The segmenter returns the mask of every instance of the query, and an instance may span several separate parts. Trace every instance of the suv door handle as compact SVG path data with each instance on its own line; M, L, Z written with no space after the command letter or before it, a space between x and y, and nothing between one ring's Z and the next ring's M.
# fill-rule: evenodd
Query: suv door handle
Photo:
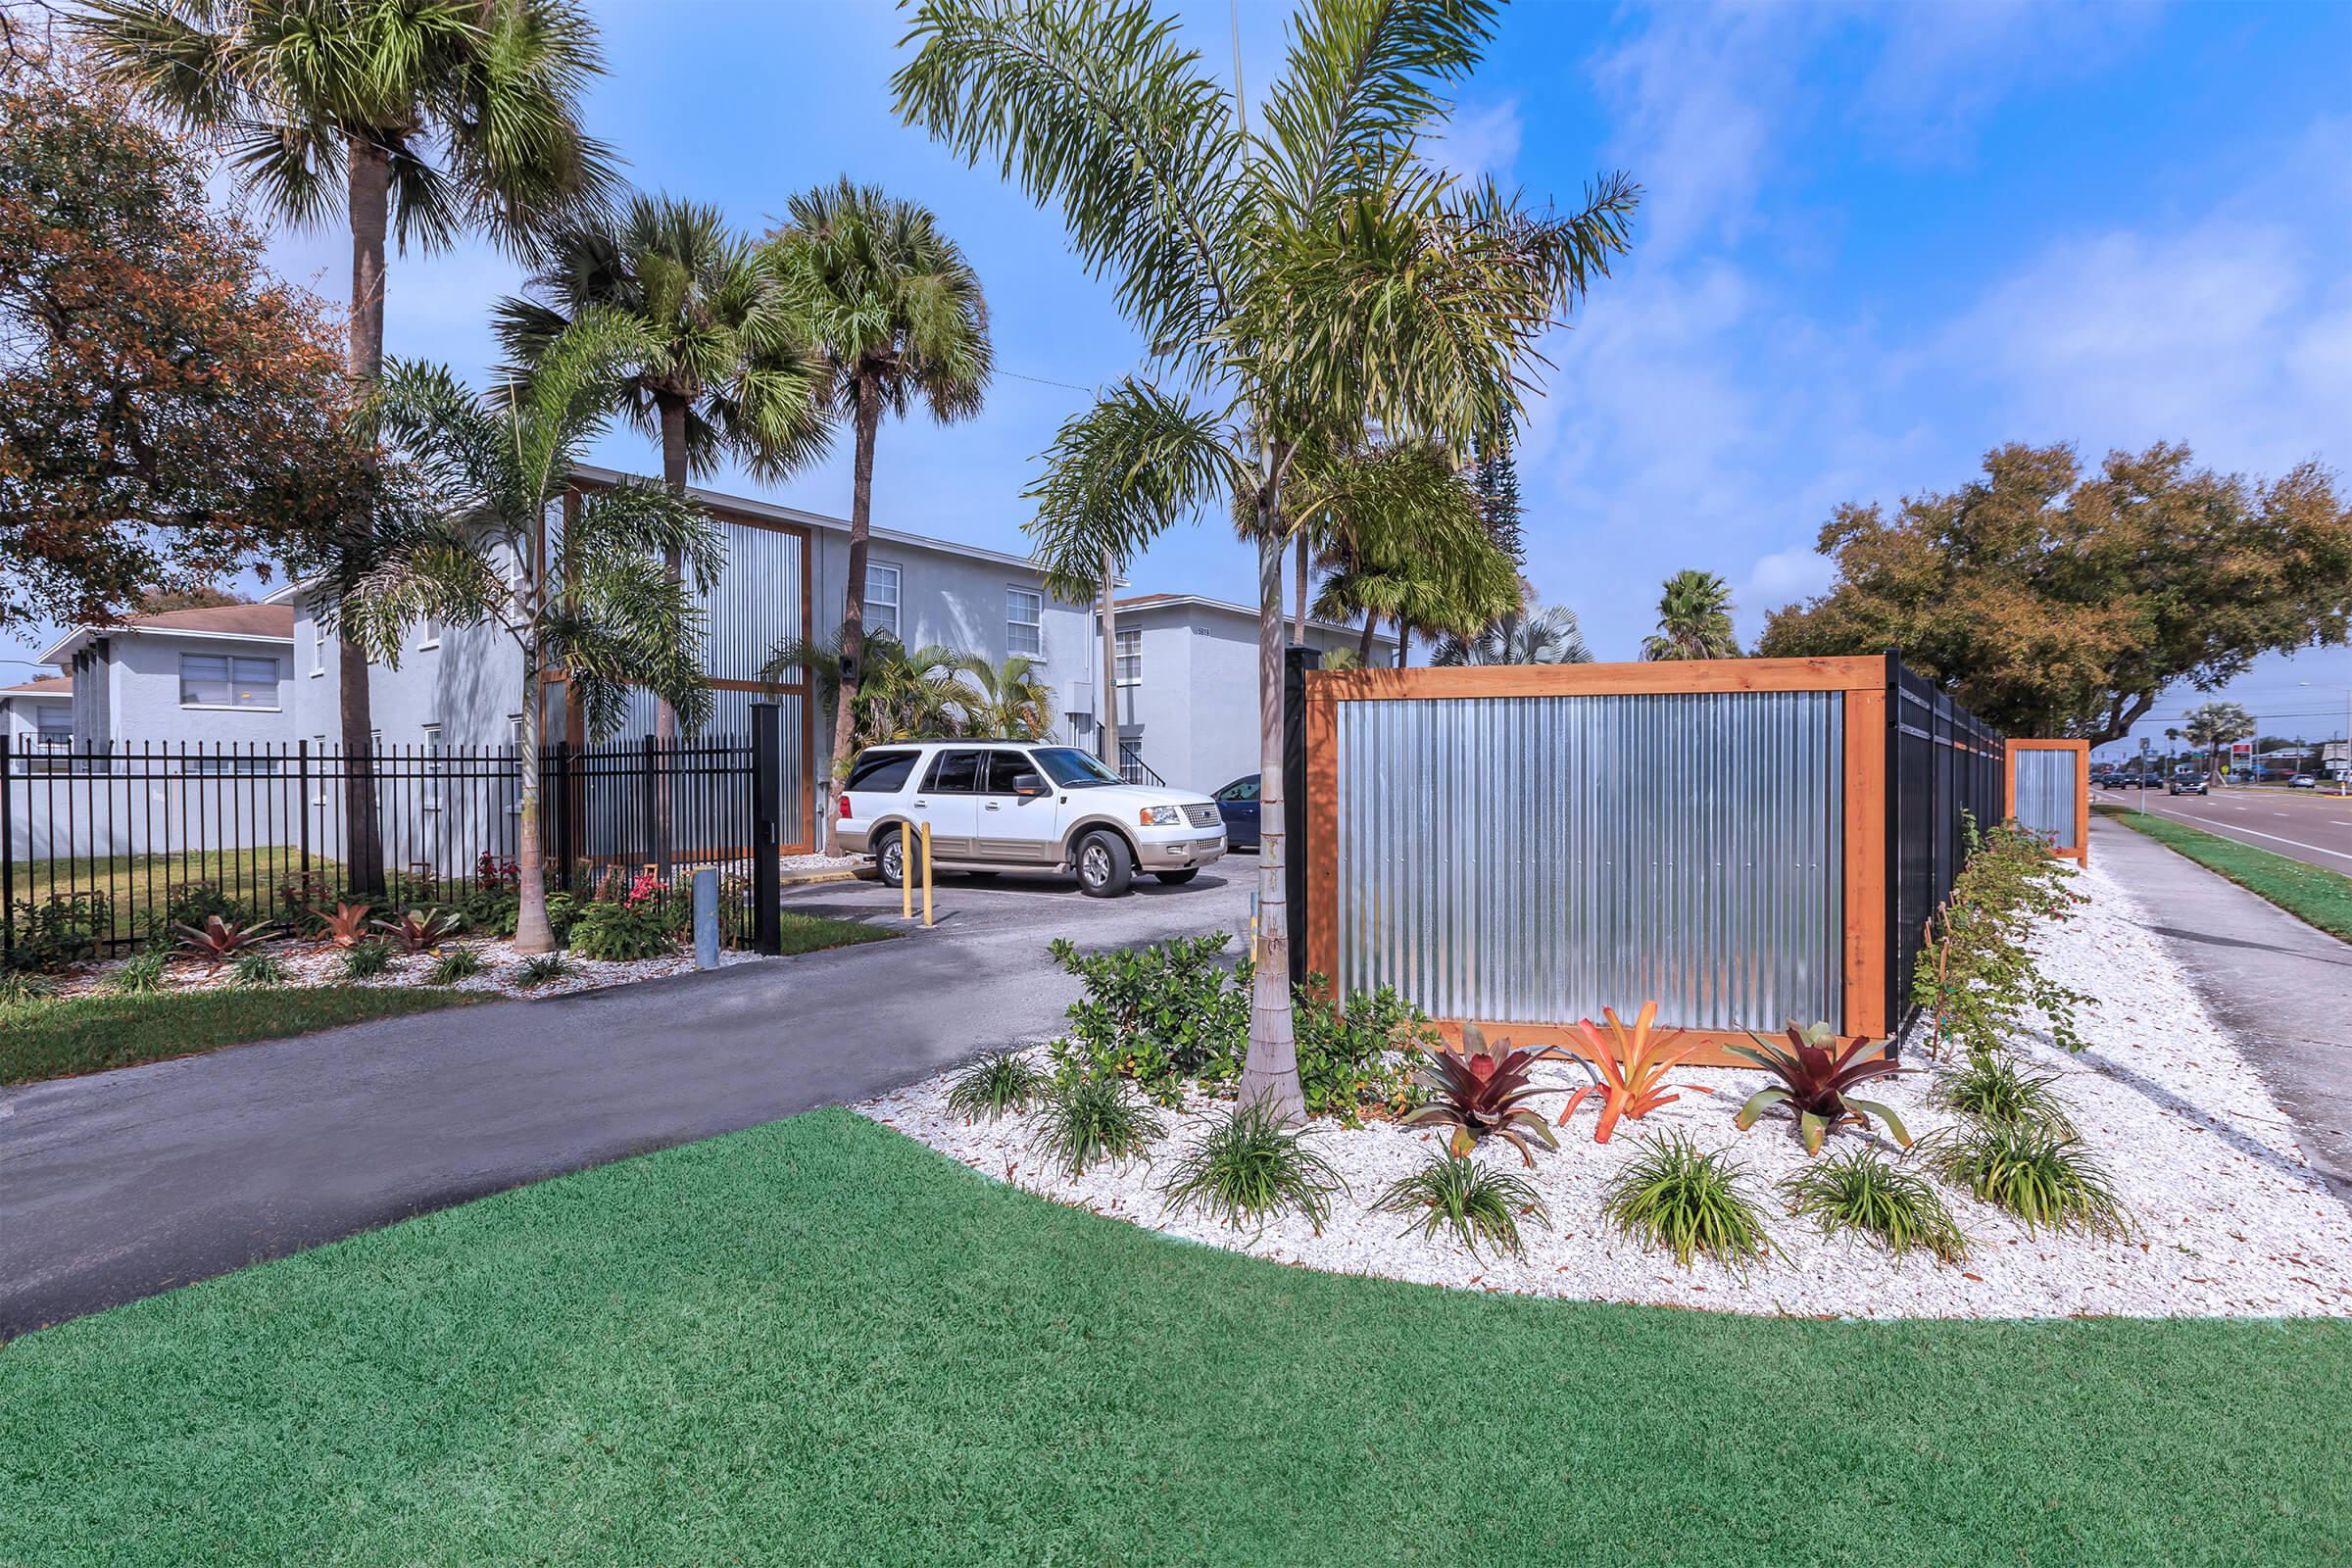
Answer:
M992 811L996 811L1001 808L999 803L992 801L986 805L985 809Z
M909 803L916 808L927 808L927 801L918 798Z

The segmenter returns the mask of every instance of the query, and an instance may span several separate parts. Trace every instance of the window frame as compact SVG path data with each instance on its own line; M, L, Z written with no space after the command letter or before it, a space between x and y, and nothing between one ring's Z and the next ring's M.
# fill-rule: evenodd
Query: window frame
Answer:
M1044 629L1045 597L1042 591L1008 583L1005 588L1006 648L1008 656L1024 657L1041 665L1046 660ZM1023 620L1014 614L1016 598L1030 601L1031 618ZM1030 648L1018 647L1015 631L1026 631L1035 644Z
M179 707L184 710L261 711L283 711L279 694L278 660L273 656L182 653L178 656ZM197 662L224 665L219 681L227 691L226 701L191 700L189 665ZM240 691L249 685L257 688L265 684L270 692L268 702L240 701ZM267 680L246 681L239 665L268 666Z
M924 775L921 792L930 793L977 796L982 793L979 786L983 781L984 763L988 749L977 747L942 748L934 757ZM970 756L974 760L971 784L967 787L952 788L942 781L949 760Z
M1143 627L1114 628L1113 647L1114 682L1117 687L1140 687L1143 677ZM1133 653L1127 651L1129 638L1133 640Z
M866 564L866 578L861 597L864 630L869 633L879 629L885 630L895 639L903 640L904 572L896 563L878 562L869 559ZM874 596L876 573L888 573L892 596L886 601L877 601ZM889 625L882 627L875 612L878 605L889 611Z

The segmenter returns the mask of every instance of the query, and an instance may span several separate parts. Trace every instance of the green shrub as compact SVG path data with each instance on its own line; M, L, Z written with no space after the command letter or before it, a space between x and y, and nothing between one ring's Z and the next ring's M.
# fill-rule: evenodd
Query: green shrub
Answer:
M72 895L54 895L36 902L19 902L13 919L15 929L10 964L15 969L48 974L96 956L100 943L112 935L113 907L111 897L101 890Z
M1074 1177L1104 1161L1126 1161L1143 1155L1150 1143L1164 1131L1164 1123L1149 1103L1129 1092L1127 1081L1115 1075L1069 1072L1058 1077L1044 1101L1038 1124L1038 1140L1045 1152L1066 1173Z
M528 956L518 964L514 974L514 983L526 988L533 987L568 976L574 972L573 966L562 952L551 952Z
M144 995L162 991L170 953L162 947L150 947L141 951L116 968L108 978L108 989L122 995Z
M235 959L233 971L237 984L249 987L272 987L283 983L285 976L283 967L276 956L266 950L252 950L244 953Z
M1324 976L1312 974L1295 994L1294 1024L1305 1107L1310 1114L1333 1116L1348 1127L1360 1126L1366 1110L1397 1117L1427 1099L1413 1072L1413 1054L1437 1050L1444 1039L1427 1015L1385 984L1369 996L1358 993L1348 998L1344 1008L1324 999L1330 988Z
M393 954L391 947L383 941L365 941L343 950L343 964L346 977L353 980L368 979L384 974L391 964Z
M1972 1053L1960 1068L1940 1073L1935 1086L1935 1098L1943 1105L1984 1122L2015 1126L2038 1126L2064 1135L2075 1132L2064 1100L2054 1091L2055 1076L2031 1076L2023 1073L2007 1053Z
M584 957L609 961L629 961L668 956L675 951L667 918L657 901L649 900L633 906L622 902L593 902L580 908L569 924L566 942L571 951Z
M2023 1221L2030 1232L2042 1228L2119 1239L2130 1237L2134 1226L2105 1174L2078 1138L2043 1127L1978 1122L1934 1151L1938 1172L1982 1200L2005 1209Z
M1926 1053L1933 1058L1954 1044L1968 1054L1988 1054L2008 1048L2023 1029L2028 1008L2041 1012L2056 1042L2072 1053L2084 1048L2075 1022L2077 1008L2087 998L2044 975L2029 947L2037 926L2066 916L2085 901L2069 886L2077 868L2048 853L2039 839L2009 822L1981 833L1972 817L1966 823L1967 859L1943 905L1936 910L1911 975L1913 1000L1927 1012L1931 1025Z
M1811 1163L1783 1181L1782 1189L1796 1215L1814 1220L1825 1237L1844 1233L1863 1235L1894 1254L1923 1249L1946 1263L1965 1258L1968 1242L1931 1183L1887 1161L1876 1149L1857 1149Z
M1549 1210L1534 1188L1520 1177L1488 1170L1471 1157L1440 1153L1419 1171L1393 1184L1371 1205L1372 1211L1413 1216L1425 1238L1434 1236L1442 1228L1450 1229L1474 1256L1480 1255L1482 1246L1519 1256L1524 1250L1519 1228L1521 1219L1549 1230ZM1410 1234L1414 1227L1409 1223L1401 1234Z
M1247 1048L1250 1012L1248 965L1231 975L1220 960L1232 938L1219 933L1088 955L1059 939L1048 949L1054 960L1081 983L1084 995L1068 1008L1069 1031L1050 1048L1057 1070L1093 1076L1115 1074L1135 1080L1145 1097L1165 1107L1179 1103L1188 1081L1220 1084L1237 1078Z
M1761 1214L1742 1187L1743 1170L1722 1152L1702 1152L1681 1132L1642 1140L1639 1153L1608 1180L1601 1211L1618 1229L1653 1248L1665 1250L1686 1269L1702 1253L1743 1277L1751 1264L1766 1259L1772 1249Z
M956 1076L949 1089L945 1102L950 1112L961 1116L968 1122L996 1119L1013 1110L1024 1110L1047 1091L1050 1078L1018 1052L1002 1051L983 1057Z
M149 911L147 937L153 941L174 941L183 927L203 929L213 917L235 929L256 924L256 911L213 881L196 881L173 884L167 891L167 901L161 912Z
M1239 1227L1245 1218L1261 1223L1268 1217L1295 1211L1303 1214L1317 1234L1330 1211L1331 1195L1348 1190L1334 1167L1304 1146L1305 1133L1292 1130L1270 1101L1261 1099L1216 1119L1202 1137L1179 1158L1162 1192L1172 1212L1200 1208L1222 1223Z
M491 883L470 886L456 900L455 908L468 931L492 937L513 938L516 929L520 902L518 890L512 884Z
M427 983L445 986L478 976L485 969L485 960L477 947L451 947L439 956L427 971Z

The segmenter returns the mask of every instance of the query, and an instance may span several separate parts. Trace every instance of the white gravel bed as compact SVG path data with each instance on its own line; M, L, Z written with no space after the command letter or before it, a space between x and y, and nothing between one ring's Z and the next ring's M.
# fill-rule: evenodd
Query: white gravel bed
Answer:
M2075 1121L2135 1217L2140 1231L2129 1242L2036 1233L1949 1186L1938 1188L1972 1244L1969 1258L1951 1266L1825 1239L1785 1211L1773 1184L1807 1161L1786 1121L1771 1117L1743 1135L1732 1125L1741 1102L1764 1081L1759 1073L1693 1068L1674 1080L1712 1087L1619 1127L1611 1145L1594 1145L1590 1102L1531 1172L1506 1146L1489 1146L1478 1157L1528 1179L1547 1200L1553 1230L1523 1225L1526 1256L1474 1258L1449 1235L1400 1237L1401 1217L1369 1213L1371 1200L1439 1151L1441 1134L1382 1124L1354 1132L1321 1123L1313 1143L1350 1184L1320 1237L1300 1218L1275 1220L1258 1233L1166 1212L1153 1169L1142 1164L1066 1179L1033 1146L1023 1118L967 1126L943 1109L947 1073L859 1106L863 1112L982 1172L1047 1198L1193 1240L1297 1265L1494 1292L1766 1313L1861 1317L2254 1316L2352 1315L2352 1214L2314 1178L2286 1118L2144 922L2145 912L2129 892L2093 866L2075 884L2090 903L2041 938L2048 973L2093 997L2078 1020L2088 1050L2073 1057L2038 1038L2021 1044L2034 1070L2058 1073ZM1676 1129L1740 1162L1783 1252L1742 1279L1703 1260L1690 1272L1610 1229L1599 1215L1603 1182L1645 1133ZM1894 1105L1916 1139L1957 1120L1930 1104L1928 1075L1872 1083L1864 1094ZM1192 1138L1204 1103L1192 1102L1152 1155L1160 1166ZM1552 1063L1538 1075L1567 1081L1576 1064Z
M364 987L422 987L439 954L466 946L481 953L484 972L447 987L457 991L494 994L516 999L542 999L691 972L695 966L691 951L681 947L671 956L629 961L598 960L564 952L569 973L526 988L512 979L525 959L509 939L455 940L418 955L396 954L380 976L353 980L345 975L343 951L319 942L279 942L268 947L282 966L285 988L341 985ZM175 957L166 968L164 985L172 992L238 986L233 962L210 970L204 963ZM110 976L125 959L86 966L59 989L66 996L107 993ZM761 959L761 954L721 950L720 966Z
M856 855L832 856L819 854L782 856L780 862L782 875L788 878L826 871L855 870L870 862L869 858Z

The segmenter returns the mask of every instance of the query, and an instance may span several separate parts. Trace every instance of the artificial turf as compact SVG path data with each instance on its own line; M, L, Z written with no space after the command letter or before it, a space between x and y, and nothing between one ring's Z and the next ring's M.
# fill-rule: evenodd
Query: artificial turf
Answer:
M2103 804L2095 808L2243 887L2319 929L2352 942L2352 877L2160 815Z
M2352 1331L2314 1321L1817 1322L1538 1301L1301 1271L1173 1241L996 1186L854 1114L834 1109L523 1189L30 1336L0 1350L0 1563L1423 1562L1428 1563L2316 1563L2352 1551Z
M367 1020L411 1014L480 1000L472 994L416 988L325 986L316 987L228 988L126 995L97 994L0 1006L0 1085L94 1072L191 1054L229 1045L282 1038Z

